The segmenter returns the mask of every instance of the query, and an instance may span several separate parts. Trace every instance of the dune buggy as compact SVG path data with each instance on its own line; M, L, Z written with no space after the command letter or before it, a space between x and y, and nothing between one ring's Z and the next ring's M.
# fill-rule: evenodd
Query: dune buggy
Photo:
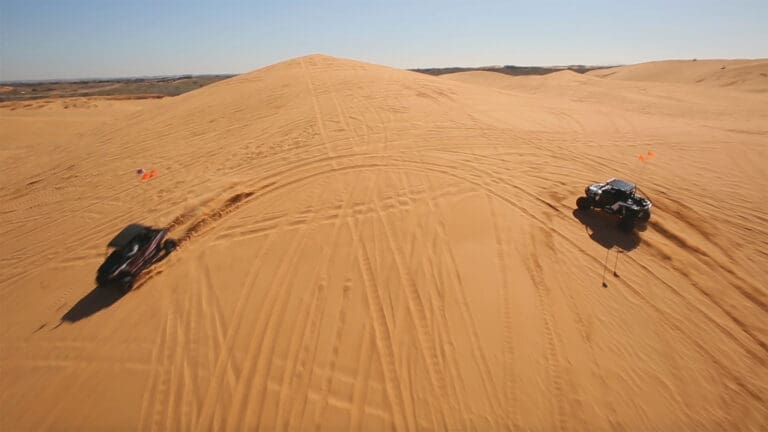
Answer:
M131 289L135 280L140 273L165 257L177 248L177 242L172 239L166 239L168 231L164 229L159 229L137 224L131 224L126 227L108 243L108 247L111 251L101 266L97 269L96 282L100 287L115 286L127 291Z
M578 209L584 211L594 208L610 214L619 216L619 228L625 232L630 232L640 223L646 223L650 218L652 204L650 200L637 194L635 184L624 180L614 178L604 183L595 183L585 188L585 195L578 198L576 202Z

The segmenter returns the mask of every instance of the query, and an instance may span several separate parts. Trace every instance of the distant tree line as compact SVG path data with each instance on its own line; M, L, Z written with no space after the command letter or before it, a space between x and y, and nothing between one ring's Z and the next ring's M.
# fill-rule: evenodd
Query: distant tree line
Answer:
M558 66L547 67L537 66L524 66L507 65L503 66L465 67L427 68L410 69L410 70L430 75L440 75L460 72L477 71L489 71L518 76L527 75L544 75L564 70L570 70L579 73L584 73L593 70L601 69L612 66L594 66L580 65Z

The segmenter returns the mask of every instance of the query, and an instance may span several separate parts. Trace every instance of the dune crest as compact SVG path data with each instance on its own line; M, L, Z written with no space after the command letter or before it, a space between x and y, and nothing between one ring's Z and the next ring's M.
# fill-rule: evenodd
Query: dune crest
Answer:
M615 80L672 83L696 85L706 87L724 88L741 91L760 93L768 92L768 59L742 60L675 60L651 62L590 71L587 75Z

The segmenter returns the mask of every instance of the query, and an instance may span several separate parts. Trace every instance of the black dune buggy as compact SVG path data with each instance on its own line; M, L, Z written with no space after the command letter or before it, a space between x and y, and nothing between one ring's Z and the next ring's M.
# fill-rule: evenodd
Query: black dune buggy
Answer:
M619 216L619 228L625 232L630 232L640 223L646 223L650 218L652 204L650 200L637 194L635 185L628 181L617 179L611 179L604 183L595 183L585 188L585 195L578 198L576 202L578 209L584 211L594 208L599 209L606 213Z
M104 262L97 271L96 282L101 287L116 286L124 290L130 290L136 277L143 271L155 263L163 259L177 247L177 241L165 238L168 232L166 229L159 229L137 224L131 224L126 227L109 242L108 248L113 249Z

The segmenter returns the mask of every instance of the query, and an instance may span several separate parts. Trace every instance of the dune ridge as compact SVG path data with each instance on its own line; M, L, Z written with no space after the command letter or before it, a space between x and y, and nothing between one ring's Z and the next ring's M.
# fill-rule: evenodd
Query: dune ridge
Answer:
M644 63L597 70L587 72L587 75L615 80L660 82L695 85L761 93L768 92L768 59L740 60L727 60L706 59L702 60L670 60Z

